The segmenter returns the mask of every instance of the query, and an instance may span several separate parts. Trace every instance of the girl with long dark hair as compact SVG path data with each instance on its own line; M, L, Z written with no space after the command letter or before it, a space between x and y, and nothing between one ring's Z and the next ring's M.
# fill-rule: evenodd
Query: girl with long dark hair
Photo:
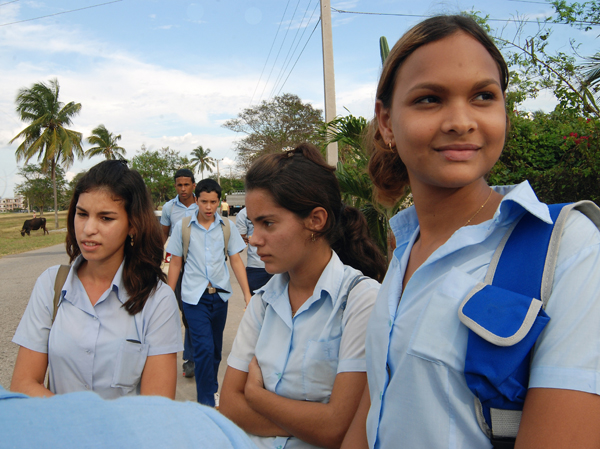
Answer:
M91 168L78 182L68 210L66 247L72 265L64 283L56 311L53 303L58 266L49 268L38 278L26 310L13 339L20 346L10 389L33 396L49 396L56 393L91 390L107 399L134 394L161 395L174 398L176 383L176 353L182 349L181 331L177 304L172 291L165 283L165 276L160 268L163 252L161 230L153 211L152 201L141 176L122 161L105 161ZM48 387L44 385L46 370L49 376Z

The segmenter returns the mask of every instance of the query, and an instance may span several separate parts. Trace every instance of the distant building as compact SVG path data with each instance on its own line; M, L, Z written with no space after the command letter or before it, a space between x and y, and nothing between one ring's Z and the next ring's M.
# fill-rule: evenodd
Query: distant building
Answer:
M16 198L0 198L0 212L4 212L23 209L26 209L26 204L25 197L21 196L17 196Z

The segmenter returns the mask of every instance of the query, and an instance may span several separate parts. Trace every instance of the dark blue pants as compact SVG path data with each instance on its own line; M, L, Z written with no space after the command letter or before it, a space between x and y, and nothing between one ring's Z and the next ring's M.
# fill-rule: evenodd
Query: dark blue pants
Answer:
M223 339L223 333L227 316L228 303L222 300L218 294L210 294L204 293L197 305L191 305L184 302L183 306L184 314L188 323L189 332L192 342L195 366L195 378L197 390L197 401L202 404L214 407L214 395L218 390L218 370L221 358Z
M183 313L183 309L181 295L181 286L184 270L182 269L174 292L180 309L182 313L182 322L184 326L184 348L182 357L184 361L193 360L193 349L190 335L189 334L188 324L184 314Z
M253 295L257 290L263 286L270 280L273 275L267 272L264 268L252 267L246 267L247 276L250 290Z

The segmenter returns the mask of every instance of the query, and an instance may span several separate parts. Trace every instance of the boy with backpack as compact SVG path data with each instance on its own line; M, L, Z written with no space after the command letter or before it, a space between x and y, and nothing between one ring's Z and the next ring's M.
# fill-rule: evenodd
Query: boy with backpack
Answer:
M195 191L198 213L175 224L167 249L172 255L167 282L174 290L183 264L185 268L182 283L182 293L183 311L188 323L193 348L198 402L210 406L214 406L218 385L217 377L222 348L223 335L227 314L227 301L231 295L232 289L226 259L230 256L230 264L244 294L245 304L249 303L251 297L244 265L239 254L246 246L235 226L231 226L229 219L221 217L217 212L221 195L221 188L215 180L205 179L197 184Z

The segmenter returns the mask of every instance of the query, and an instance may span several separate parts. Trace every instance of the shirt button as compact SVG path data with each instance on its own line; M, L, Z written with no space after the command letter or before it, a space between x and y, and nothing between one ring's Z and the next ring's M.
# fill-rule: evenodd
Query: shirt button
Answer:
M87 355L88 354L91 354L91 351L90 350L86 350Z
M87 385L84 385L85 389L89 390L90 389L89 385L85 384Z

